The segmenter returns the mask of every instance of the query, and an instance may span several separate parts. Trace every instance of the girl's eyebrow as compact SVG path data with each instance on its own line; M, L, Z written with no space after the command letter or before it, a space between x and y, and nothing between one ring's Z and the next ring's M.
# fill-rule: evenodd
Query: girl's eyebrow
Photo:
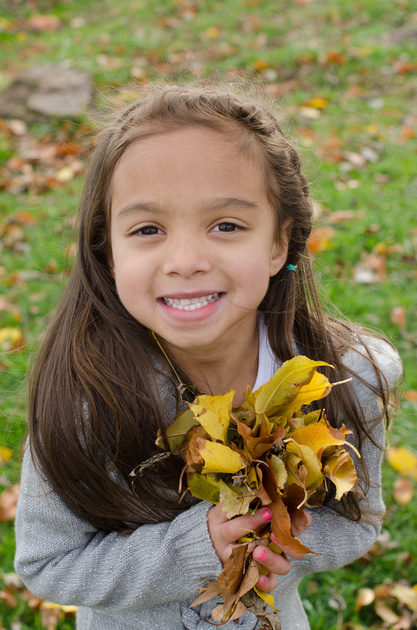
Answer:
M202 212L231 208L236 207L248 209L255 209L259 208L259 204L251 200L234 197L219 197L206 203L202 209ZM139 202L128 205L121 209L116 218L116 223L128 216L144 212L153 213L161 215L165 215L169 214L169 210L165 207L153 202Z

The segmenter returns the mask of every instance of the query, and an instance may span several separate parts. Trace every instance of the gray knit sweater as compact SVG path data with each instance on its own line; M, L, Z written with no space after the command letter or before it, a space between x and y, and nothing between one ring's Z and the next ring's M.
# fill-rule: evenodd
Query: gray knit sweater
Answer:
M215 600L195 608L188 608L207 579L214 580L223 568L211 542L207 526L207 512L213 506L204 502L198 503L169 522L141 526L129 535L106 533L95 528L73 514L62 501L37 475L28 448L23 463L20 498L16 520L17 551L15 561L16 570L27 587L37 596L57 603L78 605L77 628L83 630L212 630L213 626L208 623ZM320 555L308 554L302 559L291 561L291 571L285 576L278 576L278 585L273 594L278 608L283 630L306 630L310 627L297 591L300 580L310 573L338 568L362 556L376 539L384 509L381 493L381 451L367 441L363 452L372 482L366 498L366 511L374 516L365 522L353 522L337 514L331 504L311 510L312 524L299 538L310 548ZM401 363L396 353L385 342L369 340L374 350L374 355L391 386L401 373ZM375 376L369 362L354 351L349 351L343 361L369 382L375 383ZM368 388L356 380L356 393L367 418L378 416L378 400ZM222 626L223 630L252 630L256 628L256 618L248 612L236 622L229 622ZM382 445L385 438L381 422L373 433L377 443Z

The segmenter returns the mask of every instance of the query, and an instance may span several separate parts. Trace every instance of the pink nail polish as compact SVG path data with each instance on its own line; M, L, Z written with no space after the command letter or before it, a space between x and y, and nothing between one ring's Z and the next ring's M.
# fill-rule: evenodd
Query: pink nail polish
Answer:
M263 518L267 521L271 521L272 519L272 514L270 510L268 509L264 509L262 513Z
M277 539L273 532L271 532L270 537L273 542L277 542Z
M265 551L261 551L261 552L257 554L256 559L257 561L261 561L265 559L266 555L266 553Z
M265 578L261 577L260 579L259 577L258 583L257 585L262 588L264 586L265 582Z

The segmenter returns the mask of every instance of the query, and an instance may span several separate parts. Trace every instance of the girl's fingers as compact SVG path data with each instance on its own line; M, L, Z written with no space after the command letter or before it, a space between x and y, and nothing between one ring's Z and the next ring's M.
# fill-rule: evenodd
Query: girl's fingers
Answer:
M272 514L268 508L261 508L254 515L249 514L231 520L225 525L230 543L234 542L243 536L257 529L260 525L264 525L270 523L272 519Z
M294 551L291 547L278 543L278 542L274 534L271 531L270 537L273 542L282 550L285 555L293 559L299 559L303 558L305 554Z
M277 585L277 579L275 574L271 573L267 574L269 575L265 575L261 574L258 580L257 585L259 588L265 591L269 592L275 589Z
M290 570L290 563L286 556L275 553L263 545L258 545L253 552L253 558L273 574L282 575L286 575Z

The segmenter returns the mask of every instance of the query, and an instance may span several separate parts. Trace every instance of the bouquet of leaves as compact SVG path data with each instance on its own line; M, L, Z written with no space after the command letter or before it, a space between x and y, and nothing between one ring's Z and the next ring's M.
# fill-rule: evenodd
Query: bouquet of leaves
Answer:
M298 356L282 364L269 382L253 392L248 385L244 405L233 409L234 390L219 396L200 395L185 411L180 412L167 430L167 445L159 434L156 444L165 450L180 453L185 462L180 487L186 481L186 489L196 497L215 504L220 502L229 519L267 506L272 514L271 522L239 540L215 583L208 582L193 606L217 596L224 597L223 603L213 610L212 620L221 623L238 618L249 610L259 618L261 628L276 630L280 628L278 612L274 607L273 596L255 586L262 568L248 551L258 544L266 545L277 553L282 552L274 541L302 554L312 552L296 537L309 526L310 518L305 508L313 508L322 504L327 490L327 479L335 485L337 500L354 488L357 477L354 465L346 446L353 448L345 439L350 432L344 425L339 429L332 428L322 410L311 411L311 403L328 395L332 387L327 377L317 371L320 366L330 366L326 363L314 361L304 356ZM276 612L267 612L266 604L270 605Z

